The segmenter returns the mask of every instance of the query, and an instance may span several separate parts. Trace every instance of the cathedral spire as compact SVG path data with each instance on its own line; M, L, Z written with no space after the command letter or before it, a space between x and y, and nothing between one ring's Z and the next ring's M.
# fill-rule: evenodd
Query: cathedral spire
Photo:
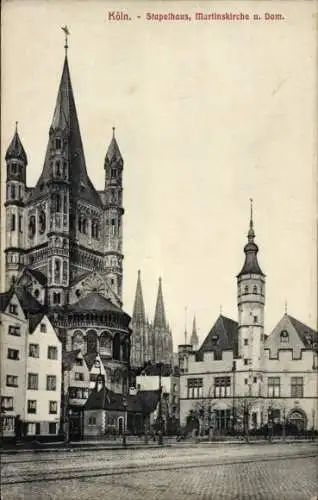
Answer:
M254 200L250 199L250 218L248 236L247 234L248 242L244 248L245 257L245 261L242 269L237 277L248 274L257 274L263 276L265 276L260 267L258 263L257 255L258 251L258 247L254 241L255 237L253 215L253 201Z
M138 271L138 276L135 296L134 305L133 309L132 322L136 324L145 324L146 322L144 303L142 290L141 279L141 273L139 269Z
M160 276L159 281L158 291L156 305L154 319L154 327L165 328L166 326L165 310L164 305L162 289L162 279Z
M199 341L197 333L196 320L196 316L194 315L193 319L192 332L191 336L190 343L194 348L197 348L199 343Z

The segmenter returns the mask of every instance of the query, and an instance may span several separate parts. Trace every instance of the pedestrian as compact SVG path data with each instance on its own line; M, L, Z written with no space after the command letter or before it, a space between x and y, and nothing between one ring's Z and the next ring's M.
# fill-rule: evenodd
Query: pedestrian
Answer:
M17 415L15 418L14 426L15 434L15 444L16 444L21 440L22 428L21 430L22 424L20 416L21 415Z

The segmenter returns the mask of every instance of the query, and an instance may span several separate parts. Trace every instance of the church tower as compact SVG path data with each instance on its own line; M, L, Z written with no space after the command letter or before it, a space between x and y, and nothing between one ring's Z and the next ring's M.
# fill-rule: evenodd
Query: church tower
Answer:
M197 350L199 347L199 339L197 334L196 319L195 314L193 320L192 332L190 340L190 344L192 345L193 349L193 350Z
M115 135L115 129L113 126L113 136L107 151L104 163L105 175L105 244L104 251L106 255L105 260L105 266L109 271L109 275L110 285L115 289L118 296L122 302L122 280L123 276L122 265L123 258L122 249L122 217L124 213L122 197L123 187L123 181L122 176L124 163Z
M142 290L141 279L141 274L139 269L133 310L132 319L132 326L131 347L131 367L142 367L147 360L147 351L148 347L147 336L147 328L144 303Z
M238 355L243 361L243 368L250 370L256 370L260 369L261 360L264 343L264 317L265 295L265 276L260 267L257 259L258 247L254 241L255 237L253 217L253 202L251 199L250 218L250 222L248 234L248 243L244 246L245 260L242 270L237 276L238 319Z
M26 188L26 178L27 156L19 136L16 122L16 129L12 140L6 152L5 158L7 170L6 185L6 200L5 204L6 214L6 289L8 289L15 281L24 264L24 215L25 205L24 201Z
M171 332L167 325L165 311L162 289L162 280L163 279L159 278L159 284L154 317L152 333L153 341L153 359L155 363L160 362L167 364L171 364L173 355L172 337Z

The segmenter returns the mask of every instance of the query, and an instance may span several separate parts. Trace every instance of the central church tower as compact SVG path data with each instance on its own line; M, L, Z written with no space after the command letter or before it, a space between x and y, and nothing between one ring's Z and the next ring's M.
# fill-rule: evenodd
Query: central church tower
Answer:
M253 217L253 203L251 199L251 206L250 221L248 235L248 243L244 246L245 260L242 270L237 276L238 321L238 355L243 361L243 365L245 369L254 370L260 369L261 360L261 356L264 344L264 317L265 295L265 276L259 265L257 256L258 252L258 247L254 241L255 237Z

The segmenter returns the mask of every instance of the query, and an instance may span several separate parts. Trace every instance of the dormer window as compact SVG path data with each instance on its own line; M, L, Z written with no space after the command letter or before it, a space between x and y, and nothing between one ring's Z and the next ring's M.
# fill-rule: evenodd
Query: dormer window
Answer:
M59 137L55 139L55 148L56 150L60 150L61 148L61 137L60 139Z
M217 335L213 335L212 338L212 342L213 344L217 344L218 340L219 340L219 336Z
M280 334L280 342L283 343L288 343L289 341L289 335L287 331L286 330L282 330Z
M307 344L310 347L312 347L313 341L311 334L307 332L305 332L305 336Z

